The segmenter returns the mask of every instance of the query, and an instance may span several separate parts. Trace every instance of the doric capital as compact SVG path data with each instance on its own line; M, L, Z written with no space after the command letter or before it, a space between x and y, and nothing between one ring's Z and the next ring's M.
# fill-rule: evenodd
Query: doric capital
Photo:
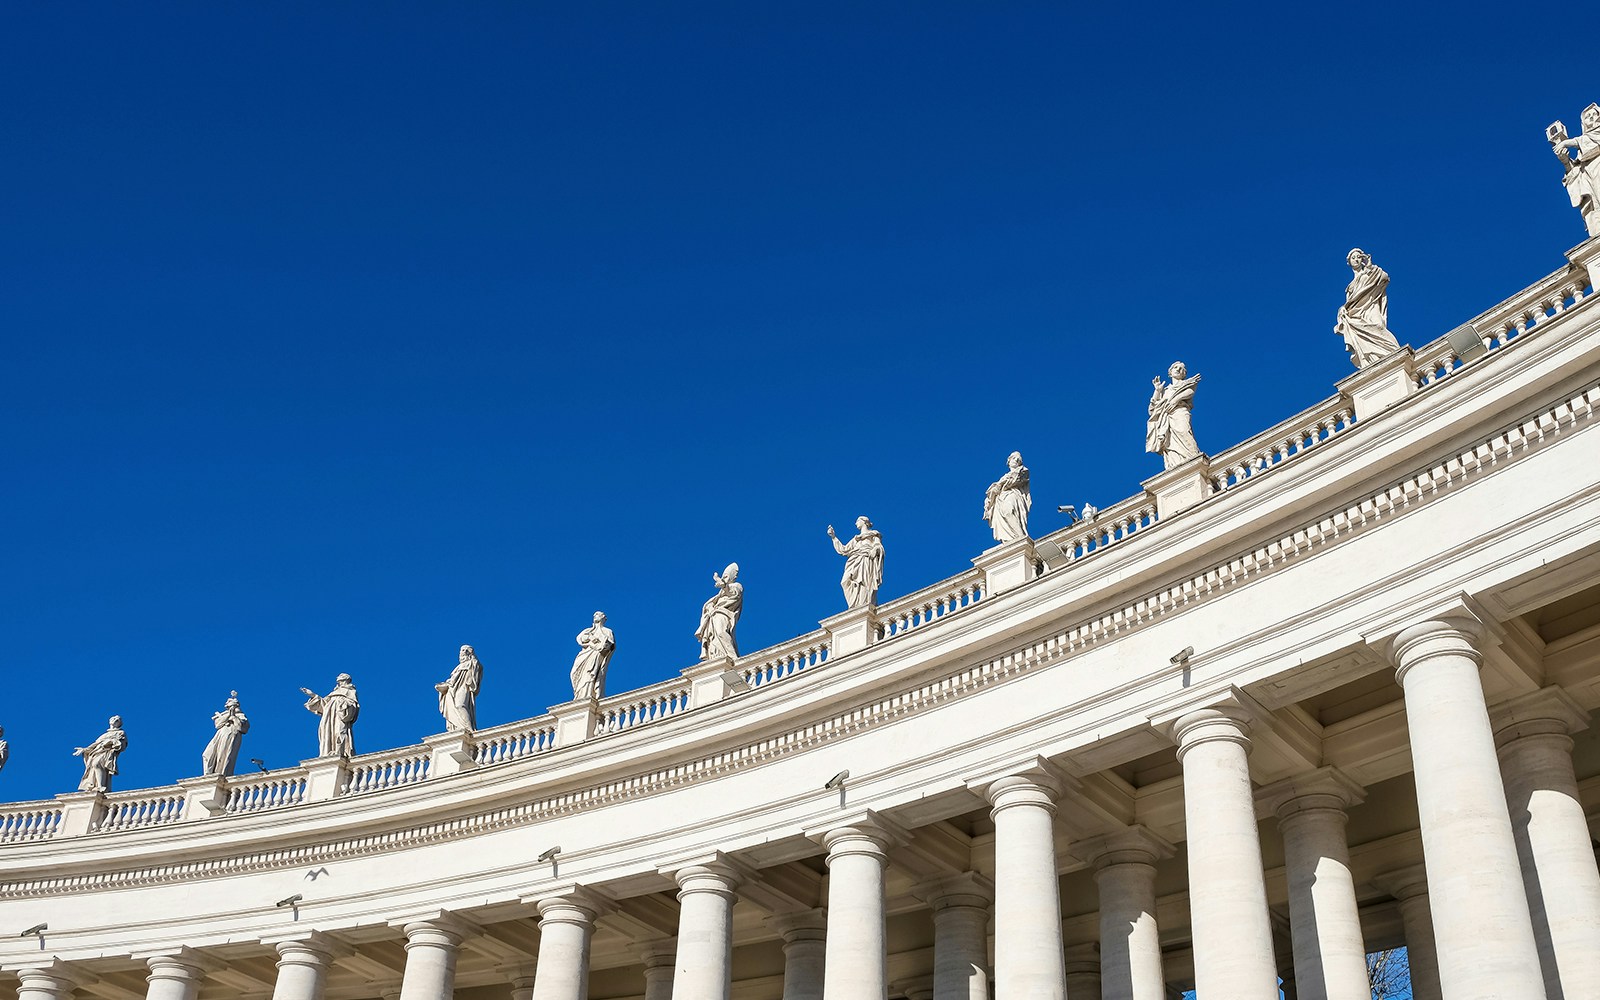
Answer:
M280 957L277 966L297 965L327 968L335 958L351 953L352 947L320 931L295 931L286 936L263 939L263 943L273 945Z
M1256 795L1256 801L1262 807L1275 813L1281 821L1302 814L1315 811L1336 811L1340 813L1366 799L1364 788L1337 768L1329 766L1278 781L1261 789Z
M745 877L742 866L737 867L722 860L710 860L704 863L686 866L673 871L673 876L680 888L678 895L680 901L690 895L708 893L731 899L735 898L735 890Z
M1068 848L1071 854L1088 862L1099 871L1120 864L1137 864L1153 866L1158 860L1172 856L1175 851L1174 846L1142 826L1136 826L1121 831L1076 842Z
M810 941L821 942L825 940L826 932L826 911L823 907L803 911L772 916L767 919L767 924L780 934L785 945L799 941Z
M473 928L463 920L450 914L441 913L424 918L405 921L401 926L407 940L404 947L408 951L415 947L457 948L465 938L473 932Z
M73 963L43 958L36 964L15 969L21 989L30 989L47 996L68 1000L73 997L75 989L97 978Z
M1099 975L1101 968L1101 959L1099 946L1092 942L1068 946L1064 951L1065 972L1069 975Z
M881 865L887 862L888 847L906 843L910 838L910 832L873 810L860 810L838 818L825 828L809 832L805 835L828 849L827 862L830 866L836 858L852 855L868 855L876 858Z
M1194 748L1206 744L1220 742L1234 743L1248 751L1250 744L1250 732L1251 712L1233 703L1187 712L1172 723L1172 735L1177 745L1177 754L1180 761Z
M594 921L598 915L613 908L611 901L594 889L572 883L550 888L524 899L535 906L541 917L539 926L569 924L592 928Z
M1503 751L1520 740L1532 737L1554 737L1567 740L1571 734L1589 727L1589 714L1573 697L1559 687L1547 687L1496 706L1490 712L1490 720L1497 746Z
M1057 764L1047 758L1035 756L998 769L983 776L968 778L965 782L968 788L984 797L991 805L991 815L1017 805L1029 805L1044 808L1054 814L1057 800L1066 792L1081 787L1080 783Z
M663 969L670 976L675 967L677 943L675 938L666 938L648 942L639 948L639 956L647 978L654 972L659 975Z
M144 959L149 970L148 981L163 980L202 983L207 971L221 967L221 963L187 946L180 946L153 952L135 953L131 957Z
M889 984L891 995L897 995L903 997L907 1000L931 1000L935 997L934 980L933 974L896 980Z
M913 895L929 904L937 915L942 910L957 908L972 908L986 910L992 905L995 895L994 883L988 878L975 872L966 872L937 878L917 885L911 889Z
M1429 894L1425 866L1420 863L1376 874L1371 880L1374 885L1402 902L1410 899Z

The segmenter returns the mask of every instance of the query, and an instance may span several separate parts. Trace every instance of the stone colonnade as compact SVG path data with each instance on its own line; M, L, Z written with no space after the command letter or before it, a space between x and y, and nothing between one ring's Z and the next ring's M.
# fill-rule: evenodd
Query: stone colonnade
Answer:
M1558 688L1537 692L1488 713L1480 677L1482 632L1475 618L1451 615L1415 623L1388 644L1407 710L1425 865L1381 874L1375 881L1398 900L1418 1000L1574 1000L1600 978L1600 879L1575 781L1570 733L1587 724L1586 714ZM1225 700L1184 713L1170 725L1183 775L1194 972L1201 1000L1278 1000L1280 971L1300 1000L1367 1000L1364 947L1345 835L1346 812L1364 793L1350 778L1328 766L1254 790L1249 773L1253 716L1245 707ZM975 786L987 798L995 828L995 878L967 872L917 887L932 909L935 935L933 976L895 989L907 996L937 1000L987 1000L988 995L1047 1000L1168 1000L1156 920L1155 864L1174 848L1140 827L1074 844L1072 851L1091 865L1100 896L1098 948L1063 950L1054 816L1067 779L1042 761ZM783 1000L882 1000L888 993L884 877L889 852L904 833L869 810L819 834L830 873L826 908L770 917L785 952ZM678 938L644 949L646 1000L728 1000L732 992L733 903L746 874L738 863L717 854L672 870L680 900ZM541 918L536 975L511 983L514 1000L587 1000L591 936L605 900L577 886L533 901ZM398 1000L449 1000L465 925L442 916L404 923L406 962ZM279 943L274 1000L323 1000L328 969L343 946L316 932ZM1258 803L1276 816L1285 845L1293 969L1275 959L1257 822ZM148 1000L197 1000L207 960L180 949L148 958ZM81 985L70 966L53 962L20 972L19 1000L73 1000ZM994 932L992 979L987 957L991 908Z

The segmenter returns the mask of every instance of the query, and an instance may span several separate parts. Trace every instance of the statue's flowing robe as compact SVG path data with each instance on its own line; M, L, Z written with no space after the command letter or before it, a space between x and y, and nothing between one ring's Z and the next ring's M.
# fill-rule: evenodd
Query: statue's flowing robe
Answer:
M1147 452L1161 454L1166 469L1173 468L1198 456L1200 452L1192 428L1192 411L1194 388L1200 376L1194 376L1157 388L1149 402L1146 440Z
M326 757L336 756L347 757L354 755L352 727L359 715L359 706L355 686L337 687L326 696L312 696L306 703L307 709L321 716L318 728L319 756Z
M595 625L581 631L575 639L581 648L573 663L570 676L572 684L574 700L597 700L603 697L606 671L615 646L614 632L601 625Z
M477 658L473 655L467 662L459 663L453 670L445 685L445 689L439 692L439 709L445 720L447 729L453 731L471 731L475 729L475 700L481 684L482 667Z
M1387 326L1387 286L1390 277L1375 264L1371 264L1355 274L1346 291L1346 302L1338 311L1335 331L1343 336L1350 358L1357 368L1361 368L1400 349L1398 342Z
M83 750L82 756L85 772L79 786L79 791L110 791L111 777L117 773L117 757L127 746L128 741L125 731L118 729L109 729Z
M207 775L233 775L242 737L249 729L248 719L241 713L214 712L213 719L216 731L204 750L202 757L202 774Z
M846 564L841 583L847 602L847 607L854 609L875 603L877 592L882 582L884 551L880 532L868 529L845 544L834 538L835 551L846 557Z
M3 769L9 757L8 743L4 740L0 740L0 769Z
M998 541L1004 543L1028 537L1028 519L1031 508L1031 494L1029 486L1029 473L1026 467L1020 467L1005 474L1002 478L990 486L986 494L984 517L989 521L993 536Z
M1570 156L1563 182L1568 191L1571 204L1582 212L1589 237L1600 236L1600 136L1586 131L1577 137L1578 147Z
M718 657L737 658L738 654L735 633L736 625L742 609L742 585L735 582L725 584L703 605L700 623L695 634L702 644L702 659L710 659Z

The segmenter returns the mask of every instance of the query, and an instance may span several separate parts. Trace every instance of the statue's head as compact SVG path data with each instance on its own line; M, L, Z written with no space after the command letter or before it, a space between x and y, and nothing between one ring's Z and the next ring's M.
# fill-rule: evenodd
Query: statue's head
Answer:
M1007 464L1012 469L1018 469L1023 465L1022 457L1019 451L1014 451L1007 457Z
M1347 262L1353 269L1358 270L1362 269L1369 265L1372 257L1360 248L1353 248L1347 255Z
M460 662L466 662L475 657L475 653L474 648L470 645L461 645L459 653L459 658Z
M606 615L600 611L596 611L593 615L593 624L597 626L603 625L607 619Z
M1180 361L1176 361L1168 368L1168 373L1169 377L1175 380L1180 380L1186 378L1187 372L1186 365Z
M1592 103L1581 112L1581 120L1583 131L1587 133L1600 133L1600 104Z
M725 570L723 574L724 581L730 583L736 581L739 570L738 563L730 563Z
M864 515L856 519L855 524L859 531L865 531L872 529L872 522Z
M225 708L236 708L241 707L237 697L237 691L230 691L230 695L225 704Z
M339 686L348 686L352 684L353 680L350 674L346 673L339 673L336 678L336 684Z
M118 715L114 715L109 720L109 729L121 729L123 724L122 716Z

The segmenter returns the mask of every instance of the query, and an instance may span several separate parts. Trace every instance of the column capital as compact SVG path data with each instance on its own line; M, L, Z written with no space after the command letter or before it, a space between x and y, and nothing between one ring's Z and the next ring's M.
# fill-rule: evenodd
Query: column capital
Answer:
M1177 747L1177 755L1180 761L1194 747L1213 742L1232 742L1247 750L1251 747L1250 726L1253 714L1238 704L1223 704L1189 711L1173 721L1171 732Z
M966 872L933 879L914 886L911 891L913 895L929 904L936 914L942 910L956 908L974 908L987 910L993 903L995 896L995 887L992 880L976 872Z
M353 953L353 948L323 932L298 930L261 938L262 943L273 946L280 957L278 965L302 965L326 968L338 957Z
M687 896L702 893L714 894L731 900L735 898L735 890L744 880L744 873L738 867L719 861L711 861L704 864L692 865L678 869L671 874L679 887L677 898L681 901Z
M1370 880L1373 885L1400 901L1428 895L1428 885L1425 866L1420 863L1386 871L1374 875Z
M454 948L459 946L463 940L474 932L475 928L460 918L448 913L439 913L425 917L400 921L391 921L391 926L399 924L407 939L405 947L408 951L414 946L429 946Z
M181 946L154 953L135 954L130 957L144 959L150 972L147 981L164 980L201 983L208 972L222 967L222 963L187 946Z
M1120 864L1140 864L1153 866L1157 861L1172 856L1175 852L1175 846L1142 826L1135 826L1127 829L1075 842L1068 849L1073 855L1090 863L1097 871Z
M965 783L969 789L984 797L991 806L991 815L1011 806L1029 804L1043 807L1054 813L1057 802L1066 792L1081 789L1081 783L1063 768L1047 758L1035 756L980 776L967 778Z
M1431 602L1402 608L1362 630L1363 640L1403 674L1403 664L1414 665L1418 657L1424 660L1440 653L1462 652L1481 661L1481 651L1486 644L1498 645L1503 634L1493 615L1470 594L1459 592L1445 595Z
M540 929L547 925L568 924L591 928L597 916L611 908L609 901L593 889L573 884L562 888L542 893L530 900L540 913Z
M30 965L25 965L14 970L20 985L65 998L71 997L74 990L88 983L95 981L96 977L74 963L52 958Z
M665 969L670 970L674 967L677 950L676 938L665 938L647 942L639 947L638 952L642 964L647 975L654 970Z
M1091 942L1069 946L1064 949L1065 970L1068 975L1081 974L1099 975L1101 971L1101 954L1099 945Z
M815 908L810 910L776 915L767 918L766 924L778 932L785 944L797 941L825 941L827 914L826 908Z
M1552 686L1522 696L1494 707L1490 712L1490 721L1497 747L1503 751L1509 745L1523 738L1538 736L1556 736L1564 739L1589 726L1589 714L1573 697L1561 688Z
M1256 793L1256 805L1276 814L1280 821L1306 812L1326 810L1343 811L1363 801L1366 794L1364 788L1336 767L1326 766L1313 771L1280 780L1264 787Z
M836 819L825 828L805 833L807 837L828 849L827 860L829 864L837 857L853 854L864 854L876 857L882 864L887 862L887 848L906 843L911 835L902 827L873 810L861 810Z
M898 994L908 1000L932 1000L935 996L934 976L930 975L902 979L898 979L889 984L891 994Z

